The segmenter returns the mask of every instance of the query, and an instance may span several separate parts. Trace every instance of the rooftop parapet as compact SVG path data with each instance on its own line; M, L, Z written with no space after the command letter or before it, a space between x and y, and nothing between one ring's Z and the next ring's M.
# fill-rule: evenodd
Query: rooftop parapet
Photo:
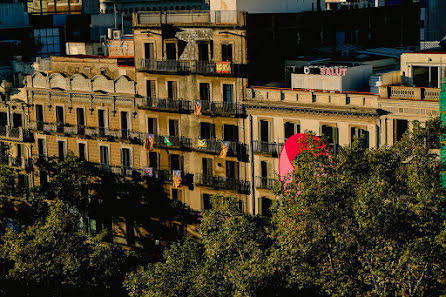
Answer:
M243 27L246 26L246 13L237 11L176 11L154 12L142 12L133 13L133 27L159 26L167 24L189 26L225 26L229 25L233 26L235 25Z
M381 86L379 89L380 99L400 99L405 100L426 101L439 101L440 88L432 88L416 87L404 86L389 85L385 86Z

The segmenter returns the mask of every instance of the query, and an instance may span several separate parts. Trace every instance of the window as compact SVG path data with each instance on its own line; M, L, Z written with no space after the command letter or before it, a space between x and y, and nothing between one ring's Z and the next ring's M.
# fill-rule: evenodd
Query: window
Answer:
M156 96L156 91L155 80L147 80L146 83L147 97L151 98L155 98Z
M79 157L80 160L85 161L87 160L86 153L86 144L84 143L78 143Z
M124 168L130 168L131 166L131 160L130 153L130 149L126 148L122 148L121 151L121 163Z
M260 203L260 205L261 215L269 217L273 216L272 215L271 208L272 204L272 200L266 197L262 197Z
M170 170L181 170L182 172L183 164L183 157L179 155L175 154L170 154L169 157L169 163Z
M223 84L223 102L228 103L232 103L233 101L233 85L231 84Z
M4 126L2 127L8 126L7 113L5 112L0 112L0 126Z
M149 152L149 166L153 168L158 169L159 163L159 154L156 152Z
M17 128L22 127L22 115L17 113L13 113L13 128Z
M295 123L290 122L286 122L284 125L284 133L285 139L287 139L293 135L300 133L300 125Z
M38 153L39 157L44 156L45 156L45 140L39 138L38 141Z
M201 122L200 125L200 133L201 139L215 139L215 125L210 123L205 122Z
M232 62L233 58L232 44L223 44L221 45L222 53L222 61L227 61Z
M77 108L76 111L77 117L77 121L78 133L79 135L83 135L85 131L85 126L84 109L82 108Z
M43 114L43 106L41 105L36 105L36 115L37 129L39 130L43 130L44 115Z
M43 28L41 29L34 29L34 37L37 43L41 45L40 49L37 53L38 56L45 57L53 56L61 54L59 28Z
M129 136L129 132L128 117L128 113L123 111L121 113L121 127L122 137L123 139L127 139Z
M64 132L64 118L63 107L61 106L56 106L56 118L57 132Z
M156 135L157 133L157 119L155 118L148 118L148 134L152 134Z
M169 60L177 60L176 43L172 43L172 42L170 43L166 43L166 59Z
M200 83L200 100L205 101L209 101L210 99L210 84L208 83Z
M268 177L268 163L265 161L261 161L261 177L264 178Z
M99 135L101 136L105 136L105 121L106 123L105 116L105 111L100 109L98 111L98 123Z
M356 138L360 140L361 140L361 146L367 148L369 147L369 133L367 130L359 128L353 127L351 127L351 145L355 140Z
M404 134L408 129L408 121L406 120L396 119L398 120L394 120L394 141L398 141L402 139Z
M212 195L208 194L203 194L202 199L203 197L203 210L210 210L211 208L211 199Z
M208 43L206 43L202 42L198 43L198 60L201 61L208 62L209 60L209 45Z
M170 136L174 137L179 135L179 122L178 120L170 119L169 122L169 136Z
M202 158L202 172L204 176L213 176L213 160L210 158Z
M330 126L326 125L323 125L321 131L322 131L322 135L326 138L326 141L330 144L336 143L337 144L338 133L338 129L335 127Z
M238 142L239 140L238 130L238 126L234 125L224 125L223 128L223 140L226 141Z
M65 141L58 141L58 156L60 160L63 160L65 156Z
M316 95L314 94L312 94L312 103L316 103L317 101Z
M172 200L176 201L180 201L184 200L182 198L182 193L181 189L172 189Z
M226 161L226 176L227 178L236 179L238 178L238 163L237 163L234 161Z
M177 82L175 81L168 81L168 98L171 99L177 99Z
M100 146L100 160L101 164L107 166L109 163L109 154L108 147L106 146Z
M259 125L259 140L262 142L270 142L270 122L266 120L260 120Z

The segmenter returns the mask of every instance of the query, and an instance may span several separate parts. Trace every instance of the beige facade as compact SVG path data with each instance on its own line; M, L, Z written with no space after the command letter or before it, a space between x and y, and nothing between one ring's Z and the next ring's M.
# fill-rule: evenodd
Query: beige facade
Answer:
M125 177L144 176L162 184L168 196L200 211L209 207L209 197L216 194L238 197L242 209L249 214L266 214L274 196L272 189L277 179L278 155L285 140L295 133L311 131L324 137L334 152L341 146L350 146L355 136L365 135L366 145L371 148L394 144L416 120L424 122L438 115L438 88L414 88L395 91L398 86L381 86L379 95L369 93L259 87L249 87L247 76L247 49L245 15L240 13L224 19L210 12L164 14L141 12L134 15L134 58L117 55L113 57L51 57L51 70L27 77L26 91L29 114L29 128L33 131L34 141L29 147L29 157L55 156L60 157L70 153ZM175 188L173 175L179 171L181 176L181 184ZM39 172L34 172L32 182L37 186L41 181ZM153 148L144 149L148 136L153 140ZM227 156L221 156L223 146L228 147Z

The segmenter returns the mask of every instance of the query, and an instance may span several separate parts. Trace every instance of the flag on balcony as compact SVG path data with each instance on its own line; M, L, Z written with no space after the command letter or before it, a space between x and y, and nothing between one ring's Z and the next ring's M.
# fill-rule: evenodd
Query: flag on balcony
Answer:
M147 134L146 137L145 142L144 149L147 151L151 150L153 148L154 140L154 135L152 134Z
M144 176L153 177L153 168L151 167L145 167L144 170Z
M175 188L179 188L181 185L182 180L181 175L181 171L179 170L173 170L173 187Z
M165 137L164 135L164 141L165 145L170 146L174 145L173 144L166 135Z
M219 73L230 74L231 72L231 62L225 61L223 62L217 62L216 65L216 72Z
M226 158L229 148L229 144L231 144L227 141L223 141L222 144L222 148L221 152L219 156L219 158Z
M195 102L194 109L194 113L195 115L199 115L203 114L201 112L202 108L201 105L201 101L197 100Z
M198 139L197 144L199 148L207 148L207 140L205 139Z

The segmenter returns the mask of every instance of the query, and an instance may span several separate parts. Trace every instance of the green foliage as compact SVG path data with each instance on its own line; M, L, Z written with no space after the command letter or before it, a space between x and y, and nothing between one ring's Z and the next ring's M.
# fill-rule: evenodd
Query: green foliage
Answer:
M7 197L11 196L15 193L16 185L15 187L16 181L16 179L17 175L14 170L6 165L2 164L0 164L0 199L9 198Z
M114 245L102 242L103 234L93 237L77 232L77 228L66 205L57 201L51 208L45 223L38 223L30 227L24 233L16 233L9 229L1 239L0 254L0 259L10 263L6 278L12 283L19 284L23 291L36 297L40 293L49 296L61 294L65 296L90 295L94 292L100 295L109 292L115 293L120 292L119 283L124 273L123 267L125 255L122 249Z
M291 186L284 190L278 186L278 198L273 207L273 216L270 222L262 218L247 216L239 211L235 200L214 196L212 209L204 213L201 229L202 244L189 242L172 245L164 254L164 261L141 268L128 276L124 285L132 297L153 296L417 296L440 296L446 294L446 225L441 215L442 205L441 198L446 195L440 184L440 163L435 151L438 147L439 127L438 121L431 121L424 128L415 122L413 131L406 134L401 142L390 148L364 149L361 138L349 148L343 148L335 158L321 154L303 151L295 161L296 169Z

